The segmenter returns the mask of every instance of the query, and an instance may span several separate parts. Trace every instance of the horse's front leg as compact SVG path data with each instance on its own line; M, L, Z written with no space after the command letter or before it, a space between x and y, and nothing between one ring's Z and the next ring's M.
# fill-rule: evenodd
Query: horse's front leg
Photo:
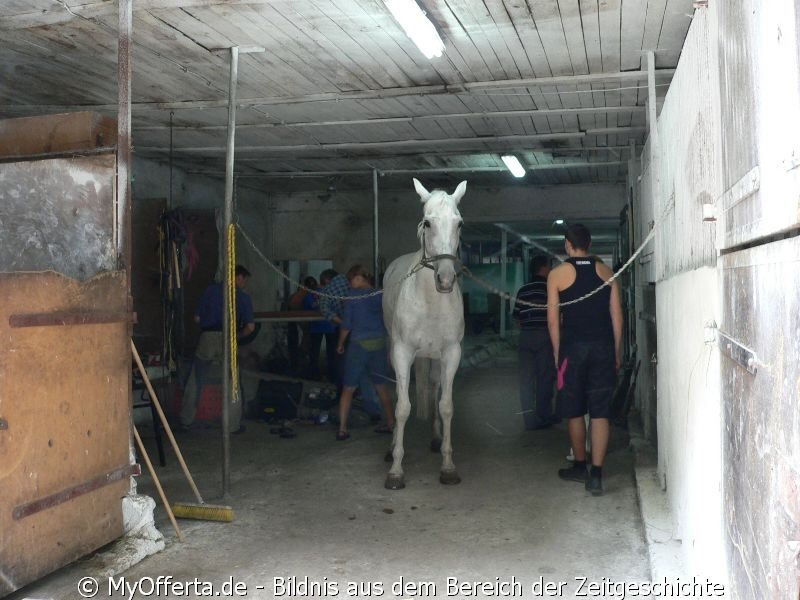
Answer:
M442 422L439 407L439 402L441 387L441 361L438 359L431 360L430 375L429 379L425 383L427 388L427 392L430 396L433 409L432 430L431 451L437 453L441 451L442 443Z
M451 426L453 411L453 400L452 396L453 382L461 357L461 344L454 344L445 350L442 355L441 366L441 398L439 402L439 411L442 421L442 465L440 475L440 483L449 485L458 484L461 480L452 459Z
M410 377L410 371L414 356L413 350L407 346L397 343L393 343L391 351L391 356L397 380L396 390L397 394L397 401L395 411L395 425L393 433L392 452L392 464L385 481L385 488L395 490L405 488L402 466L404 451L403 445L404 429L410 413L409 383Z

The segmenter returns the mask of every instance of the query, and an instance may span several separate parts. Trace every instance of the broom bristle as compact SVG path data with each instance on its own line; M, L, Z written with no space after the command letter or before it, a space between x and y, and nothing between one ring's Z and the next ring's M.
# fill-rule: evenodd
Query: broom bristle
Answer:
M173 515L178 518L230 522L234 520L234 513L232 507L219 505L206 504L176 503L172 507Z

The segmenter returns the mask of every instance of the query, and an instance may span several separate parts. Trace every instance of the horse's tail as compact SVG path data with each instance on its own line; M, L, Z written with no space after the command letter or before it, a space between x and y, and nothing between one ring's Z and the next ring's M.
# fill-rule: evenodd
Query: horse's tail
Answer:
M414 363L415 384L416 396L416 415L418 419L427 420L431 418L434 399L433 387L431 384L431 365L432 361L430 358L416 357Z

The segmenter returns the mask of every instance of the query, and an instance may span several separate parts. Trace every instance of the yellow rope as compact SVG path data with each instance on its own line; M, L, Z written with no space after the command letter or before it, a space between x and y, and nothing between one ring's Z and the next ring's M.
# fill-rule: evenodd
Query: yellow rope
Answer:
M230 358L231 388L232 398L236 401L239 396L238 375L237 338L236 296L235 273L235 266L236 262L235 251L235 224L229 224L227 234L227 266L229 286L229 296L228 315L230 326Z

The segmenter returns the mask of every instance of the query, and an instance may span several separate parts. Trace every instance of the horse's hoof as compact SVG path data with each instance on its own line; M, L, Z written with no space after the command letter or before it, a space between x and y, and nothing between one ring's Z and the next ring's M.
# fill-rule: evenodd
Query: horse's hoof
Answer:
M461 479L456 471L441 471L439 480L441 484L448 485L455 485L460 483Z
M389 450L388 450L384 456L384 461L388 463L394 462L393 461L393 454L391 449Z
M385 483L385 488L391 490L399 490L405 487L403 475L397 476L389 474L386 478Z
M430 445L431 452L435 453L439 453L441 450L442 440L440 439L432 439Z

